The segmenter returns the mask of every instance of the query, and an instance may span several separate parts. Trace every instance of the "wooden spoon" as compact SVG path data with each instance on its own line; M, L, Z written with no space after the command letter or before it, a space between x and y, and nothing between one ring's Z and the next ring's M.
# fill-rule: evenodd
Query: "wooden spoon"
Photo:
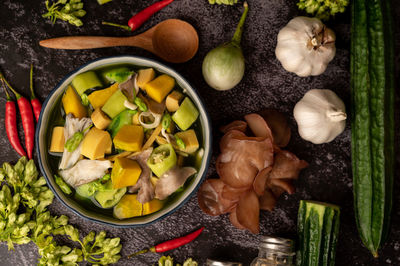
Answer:
M174 63L182 63L191 59L197 53L199 40L197 33L193 26L186 22L178 19L168 19L154 26L145 32L135 36L127 37L109 37L87 36L74 36L54 38L40 41L40 45L45 47L59 49L87 49L118 46L133 46L142 48L155 54L166 61Z

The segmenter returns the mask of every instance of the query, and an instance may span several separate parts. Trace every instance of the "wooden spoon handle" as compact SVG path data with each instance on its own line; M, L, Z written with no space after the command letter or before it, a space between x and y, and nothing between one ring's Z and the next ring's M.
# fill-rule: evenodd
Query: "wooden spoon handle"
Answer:
M68 37L62 37L44 40L40 41L40 45L44 47L50 48L61 49L87 49L107 47L120 46L135 46L135 45L130 38L118 37L108 37L86 36L70 36Z

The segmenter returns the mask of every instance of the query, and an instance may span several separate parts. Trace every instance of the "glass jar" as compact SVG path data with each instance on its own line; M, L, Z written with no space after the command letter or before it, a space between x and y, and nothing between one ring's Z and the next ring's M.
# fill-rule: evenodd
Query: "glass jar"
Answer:
M207 259L206 265L209 266L242 266L242 263L236 262L217 261L215 260Z
M294 265L294 258L295 252L294 241L289 239L273 237L266 236L262 236L261 241L259 245L259 253L257 258L255 258L251 264L251 266L290 266Z

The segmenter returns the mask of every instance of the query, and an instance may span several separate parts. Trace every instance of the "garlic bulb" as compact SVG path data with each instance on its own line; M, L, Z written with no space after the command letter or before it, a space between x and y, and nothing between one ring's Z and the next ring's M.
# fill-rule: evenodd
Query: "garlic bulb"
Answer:
M325 70L329 62L334 58L336 50L335 45L335 36L334 32L326 27L319 19L299 16L293 19L283 28L280 31L277 38L277 46L275 52L277 58L281 63L286 71L293 72L299 76L304 77L312 75L314 76L322 74Z
M331 141L344 131L347 116L345 110L345 106L343 102L333 91L329 90L312 89L306 93L302 99L297 103L294 109L294 117L298 125L298 129L299 133L302 138L315 144L327 143Z

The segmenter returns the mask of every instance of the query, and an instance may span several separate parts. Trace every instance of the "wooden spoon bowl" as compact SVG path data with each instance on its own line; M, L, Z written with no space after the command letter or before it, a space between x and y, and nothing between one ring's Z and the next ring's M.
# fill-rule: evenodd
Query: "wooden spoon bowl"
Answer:
M88 49L108 47L119 46L133 46L142 48L155 54L166 61L174 63L182 63L191 59L197 53L199 42L197 33L193 26L186 22L178 19L169 19L159 23L148 30L138 35L129 37L110 37L88 36L74 36L54 38L40 41L40 45L44 47L58 49Z
M155 53L165 60L169 62L178 63L185 62L192 58L196 53L198 49L199 41L197 33L193 26L188 23L181 20L174 19L170 19L165 21L157 26L154 32L152 39L153 48Z

